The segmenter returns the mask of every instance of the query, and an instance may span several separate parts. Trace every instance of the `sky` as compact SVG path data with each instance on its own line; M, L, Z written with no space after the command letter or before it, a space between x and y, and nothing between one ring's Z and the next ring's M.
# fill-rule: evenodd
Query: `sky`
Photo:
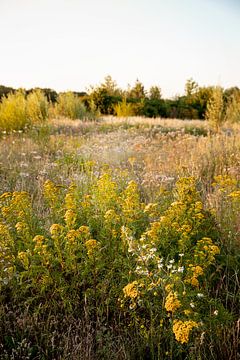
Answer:
M147 89L153 84L161 87L163 96L170 97L183 94L186 80L192 77L200 86L219 85L225 87L240 86L240 0L0 0L0 84L17 88L48 87L60 91L70 90L75 91L85 91L92 85L97 85L103 82L105 76L111 75L120 87L127 88L128 84L133 85L138 78Z

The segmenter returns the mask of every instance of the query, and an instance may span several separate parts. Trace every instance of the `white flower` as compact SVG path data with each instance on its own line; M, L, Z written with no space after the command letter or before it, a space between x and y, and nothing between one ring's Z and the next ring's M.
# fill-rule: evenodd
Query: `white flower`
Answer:
M212 313L216 316L218 315L218 310L216 310Z
M173 259L168 262L171 264L172 264L176 261Z
M179 256L179 257L183 257L184 255L184 253L180 253Z
M197 296L199 298L203 298L205 296L201 293L198 293Z
M172 264L168 265L167 264L167 269L171 269L172 268Z
M178 272L182 273L184 270L184 266L178 268Z
M190 303L191 308L194 308L195 306L193 302Z

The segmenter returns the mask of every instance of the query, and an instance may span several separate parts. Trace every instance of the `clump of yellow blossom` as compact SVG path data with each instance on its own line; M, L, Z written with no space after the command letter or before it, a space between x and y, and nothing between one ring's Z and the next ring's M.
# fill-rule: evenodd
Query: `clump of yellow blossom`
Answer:
M26 229L27 231L27 224L24 222L18 222L15 226L16 229L18 233L21 233L25 231Z
M45 239L44 236L40 235L36 235L33 239L34 244L35 242L34 252L35 252L40 255L42 256L46 256L47 254L47 246L48 245L44 244Z
M70 209L66 211L64 217L66 224L69 228L73 227L76 221L76 213L71 209Z
M173 332L177 341L183 344L186 343L188 343L189 339L189 336L192 329L199 326L197 322L191 320L185 321L178 320L174 320L173 325Z
M60 235L63 229L63 227L59 224L52 224L50 228L50 232L52 236L52 237L56 237Z
M59 198L59 189L52 181L48 180L44 183L43 187L43 191L45 199L48 201L51 208L54 208L58 202Z
M77 207L76 192L76 186L75 184L71 184L66 195L65 196L65 206L66 210L71 210L69 209L76 211Z
M95 239L89 239L91 240L87 240L85 243L85 245L87 249L87 253L90 257L91 256L95 253L95 251L98 247L99 244L98 243Z
M29 253L24 251L21 251L20 253L19 251L17 256L18 258L21 262L23 266L26 270L29 268Z
M138 297L139 296L139 292L137 288L138 283L137 281L133 281L133 282L126 285L123 289L124 297L128 297L132 299L134 299Z
M171 291L167 296L166 298L165 305L165 309L169 312L170 312L174 313L177 309L181 307L181 302L179 301L177 292L175 292Z
M198 277L202 275L203 275L204 272L202 267L198 265L194 265L190 264L189 266L189 270L191 274L191 276L186 279L185 282L190 284L191 285L195 287L198 287L199 285Z

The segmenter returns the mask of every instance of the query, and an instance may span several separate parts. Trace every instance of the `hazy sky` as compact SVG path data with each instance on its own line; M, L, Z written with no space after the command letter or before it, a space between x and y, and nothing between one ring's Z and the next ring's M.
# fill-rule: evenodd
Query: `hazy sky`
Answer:
M0 84L16 87L50 87L59 91L66 90L82 91L92 84L99 84L109 73L121 87L126 88L128 83L133 85L137 77L147 88L151 85L160 85L164 96L170 96L183 93L186 80L192 76L200 85L222 85L223 87L240 86L240 0L0 0Z

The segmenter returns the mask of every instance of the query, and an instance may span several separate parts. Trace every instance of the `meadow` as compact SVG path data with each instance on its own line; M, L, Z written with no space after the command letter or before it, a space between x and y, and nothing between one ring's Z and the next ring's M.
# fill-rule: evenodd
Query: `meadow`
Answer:
M206 121L133 117L125 118L88 116L84 120L73 120L66 114L57 117L54 111L41 117L42 111L33 114L39 119L30 127L22 120L23 126L11 130L5 129L0 132L0 272L0 359L60 359L64 360L91 359L162 359L235 360L239 358L240 318L239 252L240 244L240 125L224 124L218 132L211 132Z

